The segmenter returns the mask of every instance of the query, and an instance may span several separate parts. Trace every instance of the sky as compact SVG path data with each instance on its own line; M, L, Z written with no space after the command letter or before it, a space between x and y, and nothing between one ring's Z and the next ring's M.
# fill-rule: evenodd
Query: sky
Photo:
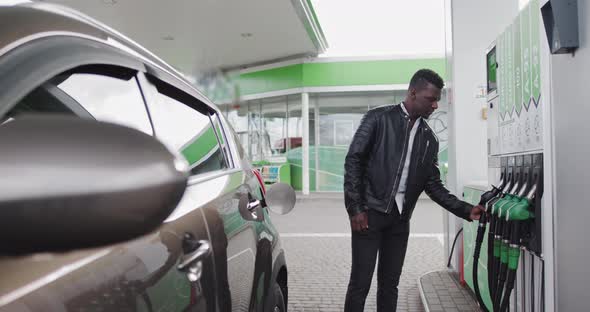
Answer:
M444 0L311 0L330 47L321 57L344 56L370 56L397 55L402 56L431 55L444 56ZM531 0L514 0L518 2L521 9Z
M444 0L311 0L330 47L321 57L342 56L389 56L444 55Z

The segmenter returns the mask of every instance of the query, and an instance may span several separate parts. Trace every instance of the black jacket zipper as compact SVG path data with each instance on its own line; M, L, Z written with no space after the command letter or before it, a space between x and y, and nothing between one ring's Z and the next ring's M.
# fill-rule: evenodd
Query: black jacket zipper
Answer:
M426 141L426 146L422 159L421 163L424 163L425 158L428 152L429 144L430 141Z
M417 144L414 144L412 154L415 154L416 157L412 157L415 155L410 155L411 159L410 160L410 166L406 183L408 184L413 178L416 172L418 165L419 153L424 134L424 126L422 123L426 121L416 121L421 123L418 125L417 133L414 141L415 143L417 139ZM405 203L409 192L406 191L403 202ZM402 206L402 213L404 212ZM429 142L427 139L427 144Z
M401 174L401 170L403 170L403 165L405 162L406 155L407 151L407 147L409 138L409 134L410 132L408 128L409 128L410 122L408 117L404 116L405 120L406 118L406 123L404 139L404 145L402 150L402 154L399 163L398 167L395 178L396 177L388 203L386 213L389 213L391 210L391 201L395 199L395 196L397 192L399 179Z

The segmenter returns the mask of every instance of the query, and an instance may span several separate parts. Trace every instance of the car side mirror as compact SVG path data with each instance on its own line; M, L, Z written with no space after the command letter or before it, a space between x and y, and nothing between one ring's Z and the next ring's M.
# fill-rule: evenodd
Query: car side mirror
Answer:
M135 238L153 231L168 217L183 196L187 184L188 166L185 160L177 156L154 138L137 130L118 125L73 117L41 115L19 117L0 125L0 144L2 151L0 160L0 255L63 251L107 245Z
M281 215L287 214L294 208L296 201L296 195L294 189L290 185L283 183L275 183L269 187L266 191L265 198L266 203L272 212Z

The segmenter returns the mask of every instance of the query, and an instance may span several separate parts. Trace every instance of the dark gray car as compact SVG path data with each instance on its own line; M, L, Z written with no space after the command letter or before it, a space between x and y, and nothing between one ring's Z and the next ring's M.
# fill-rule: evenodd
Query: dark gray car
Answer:
M38 5L0 7L0 173L0 311L287 311L287 268L278 233L271 222L268 207L285 213L294 206L294 193L289 186L278 185L265 192L262 180L246 159L235 135L219 110L169 66L125 37L76 12L42 4Z

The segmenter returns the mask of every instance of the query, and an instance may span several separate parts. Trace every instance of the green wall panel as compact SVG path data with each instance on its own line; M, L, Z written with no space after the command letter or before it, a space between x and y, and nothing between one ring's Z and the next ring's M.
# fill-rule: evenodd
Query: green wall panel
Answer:
M442 77L446 77L445 62L443 58L434 58L430 59L391 60L369 61L329 62L306 63L298 64L241 74L233 78L238 84L241 95L248 95L304 87L341 86L407 84L416 70L423 68L429 68L439 73Z
M445 75L445 68L444 59L419 59L415 60L390 60L378 61L344 62L308 63L304 64L303 79L303 85L308 87L329 86L373 85L388 84L407 84L412 76L418 69L425 68L429 68L437 72L444 77Z
M236 79L242 95L254 94L302 87L303 67L304 64L297 64L289 66L242 74Z

